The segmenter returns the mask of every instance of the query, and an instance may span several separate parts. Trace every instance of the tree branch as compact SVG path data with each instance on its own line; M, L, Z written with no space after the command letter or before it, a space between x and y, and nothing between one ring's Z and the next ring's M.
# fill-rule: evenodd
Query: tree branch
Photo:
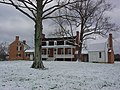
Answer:
M3 0L4 1L0 1L0 3L1 3L13 6L19 11L26 15L27 16L34 21L35 21L35 17L34 19L31 15L20 8L21 6L20 5L16 5L13 1L14 0L9 0L9 2L7 2Z

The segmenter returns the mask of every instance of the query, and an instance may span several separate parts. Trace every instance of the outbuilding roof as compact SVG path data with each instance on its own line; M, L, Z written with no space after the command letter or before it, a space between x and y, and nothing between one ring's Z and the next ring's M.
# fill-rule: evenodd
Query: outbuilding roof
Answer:
M28 49L30 50L26 50L25 52L29 52L30 53L34 52L34 49Z
M100 40L95 40L91 42L87 45L88 51L105 51L107 46L107 42L108 44L107 39L102 39Z

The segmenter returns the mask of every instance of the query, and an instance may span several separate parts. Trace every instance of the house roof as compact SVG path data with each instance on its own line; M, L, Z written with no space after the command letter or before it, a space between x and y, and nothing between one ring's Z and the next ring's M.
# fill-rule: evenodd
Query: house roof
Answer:
M22 43L20 44L24 46L24 50L29 49L30 49L30 47L26 42L25 40L21 41L18 39L19 40L14 40L13 42L9 44L9 48L12 44L13 45L17 43ZM19 38L19 36L16 36L16 38Z
M89 51L105 51L107 46L107 39L100 39L98 40L99 39L91 41L87 46L88 50Z
M66 40L75 39L77 37L75 36L71 37L65 37L59 38L61 37L57 38L43 38L43 41L47 41L58 40Z
M29 52L30 53L34 52L34 49L28 49L30 50L26 50L25 52Z

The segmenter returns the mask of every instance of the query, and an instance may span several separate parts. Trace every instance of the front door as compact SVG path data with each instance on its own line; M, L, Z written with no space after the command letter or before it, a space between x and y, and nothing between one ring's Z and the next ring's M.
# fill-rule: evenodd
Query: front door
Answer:
M49 48L48 51L48 57L54 57L54 49L53 48Z

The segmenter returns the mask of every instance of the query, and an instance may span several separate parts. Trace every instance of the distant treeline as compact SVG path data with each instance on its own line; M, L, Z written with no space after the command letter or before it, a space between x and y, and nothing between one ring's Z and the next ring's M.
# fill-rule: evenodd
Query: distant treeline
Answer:
M120 61L120 54L116 54L114 55L115 57L115 61Z

